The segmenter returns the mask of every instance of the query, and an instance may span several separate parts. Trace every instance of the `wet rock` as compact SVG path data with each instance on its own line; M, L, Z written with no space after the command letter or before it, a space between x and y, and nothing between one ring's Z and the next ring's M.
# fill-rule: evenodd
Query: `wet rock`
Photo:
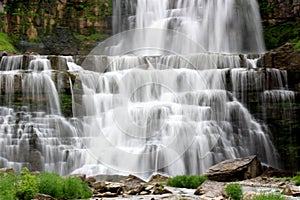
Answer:
M153 185L157 183L159 183L166 184L166 183L168 179L168 177L160 174L156 174L152 176L148 182L149 184L153 184Z
M233 159L231 160L227 160L220 163L209 168L204 174L204 176L207 176L209 180L220 181L230 181L243 180L257 177L258 176L262 173L262 169L260 161L258 160L256 156L249 156L249 157Z
M291 177L292 175L292 173L282 170L274 168L270 166L263 172L262 176L269 177Z
M268 52L262 57L262 62L264 67L271 68L283 69L284 70L291 69L295 69L299 67L300 65L300 51L294 50L293 46L295 46L291 43L286 43L286 44L278 48Z
M12 168L1 168L0 171L0 173L7 174L14 174L14 169Z
M121 183L111 182L95 182L91 184L91 185L94 191L94 194L105 193L109 192L112 193L121 194L124 186L125 185Z
M201 195L201 198L210 198L221 197L226 196L224 192L224 190L226 183L213 181L207 180L202 185L198 187L194 193L196 195Z
M67 61L67 59L61 56L48 56L47 58L49 59L51 64L51 68L54 70L61 70L65 71L68 70Z
M296 196L294 197L300 196L300 188L296 186L290 185L288 185L283 189L282 194L290 196Z
M91 177L87 177L85 180L87 183L91 185L91 184L96 182L96 178L93 176L89 176Z
M156 183L158 184L155 184L152 190L152 194L157 195L167 194L171 194L173 193L165 188L164 187L162 184Z
M116 193L107 192L103 193L98 193L93 195L94 199L96 197L101 198L106 197L110 198L114 197L118 197L118 194Z
M56 199L49 195L43 194L38 193L38 194L35 195L35 199L38 200L56 200Z
M139 178L133 175L130 175L121 181L124 185L123 190L125 194L133 195L137 195L138 194L142 191L144 190L146 182Z

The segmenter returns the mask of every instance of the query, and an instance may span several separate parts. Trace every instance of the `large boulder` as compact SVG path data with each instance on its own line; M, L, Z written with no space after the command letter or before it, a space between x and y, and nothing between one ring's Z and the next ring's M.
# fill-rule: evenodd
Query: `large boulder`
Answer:
M201 199L226 199L226 194L224 193L224 189L226 185L227 184L223 182L219 182L207 180L202 185L198 187L194 193L196 195L201 195Z
M209 168L204 174L204 176L207 176L209 180L220 181L233 181L249 179L257 177L257 176L261 175L262 171L262 167L260 162L257 157L258 156L249 156L249 157L233 159L224 161L220 163Z

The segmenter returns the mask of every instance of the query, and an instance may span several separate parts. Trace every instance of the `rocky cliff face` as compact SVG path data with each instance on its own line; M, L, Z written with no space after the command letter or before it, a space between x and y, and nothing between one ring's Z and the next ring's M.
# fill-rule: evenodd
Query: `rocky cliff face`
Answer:
M264 33L266 44L268 50L276 48L288 42L299 43L298 46L300 49L300 0L259 0L262 18L263 18Z
M62 54L77 54L85 46L87 46L86 42L101 39L107 37L110 32L110 18L112 9L111 0L30 0L26 1L6 0L0 4L0 11L2 14L2 29L6 32L13 38L20 50L25 51L38 51L39 53ZM85 44L80 42L84 40ZM94 38L90 39L91 35Z

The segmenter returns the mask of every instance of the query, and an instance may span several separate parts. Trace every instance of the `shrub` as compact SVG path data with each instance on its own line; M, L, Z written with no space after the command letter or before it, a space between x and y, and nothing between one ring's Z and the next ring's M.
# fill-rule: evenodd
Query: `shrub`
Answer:
M16 190L15 183L16 179L14 174L2 174L4 173L0 174L0 199L11 200L15 200L16 198Z
M55 198L62 198L63 196L63 191L64 179L62 178L58 175L54 173L49 173L43 172L38 176L40 181L39 188L39 193L46 194L51 196Z
M300 50L300 39L299 41L295 43L294 48L296 50Z
M36 193L38 193L38 187L39 183L37 178L36 177L36 176L29 174L29 170L27 168L23 168L21 172L21 176L19 178L18 176L17 184L16 197L17 195L18 199L27 200L32 200Z
M185 175L183 176L177 176L173 178L169 178L167 181L167 185L174 187L189 188L196 188L202 184L203 182L207 180L207 177L203 176L189 175Z
M242 197L243 193L241 185L232 183L230 184L228 184L225 189L226 194L234 200L240 200Z
M64 192L64 197L68 199L85 198L89 198L92 196L92 192L89 189L87 183L76 177L69 177L64 181L63 194Z
M261 194L256 196L251 200L284 200L285 198L279 194Z
M297 172L296 176L293 177L292 180L295 181L295 185L298 186L300 186L300 172Z
M10 40L6 33L0 32L0 50L4 50L10 52L16 52L16 50L10 41Z

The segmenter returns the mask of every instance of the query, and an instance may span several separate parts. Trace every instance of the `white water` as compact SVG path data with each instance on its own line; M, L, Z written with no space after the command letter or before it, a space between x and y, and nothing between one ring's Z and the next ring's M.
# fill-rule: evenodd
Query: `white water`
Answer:
M127 53L128 50L144 54L153 54L160 53L161 50L167 50L179 54L197 53L201 52L234 53L262 53L265 51L261 28L259 9L256 0L180 0L176 1L172 0L140 0L124 1L114 0L115 9L114 14L114 28L116 33L126 30L131 30L128 34L124 33L120 36L115 38L120 41L116 46L109 51L110 55L115 55L120 52ZM149 48L156 48L150 51Z
M51 62L47 57L32 56L25 62L22 56L3 58L0 65L0 95L4 95L5 101L0 110L0 166L19 168L26 166L35 169L53 171L63 174L73 173L100 174L127 174L132 173L146 178L154 172L166 173L171 176L181 174L199 174L212 165L226 159L246 156L255 154L265 163L278 167L278 156L265 126L257 122L247 109L247 92L254 92L261 103L274 103L276 99L287 100L292 98L293 93L286 90L286 73L273 69L266 70L256 69L255 60L247 59L243 65L248 68L241 68L242 58L235 53L249 52L262 53L264 49L256 1L226 0L181 0L177 1L165 0L153 0L121 1L115 0L115 11L123 16L115 15L115 19L125 19L126 23L122 28L115 22L116 31L138 28L140 29L120 34L97 46L79 67L70 57L59 57L58 69L63 69L63 64L67 62L69 70L60 72L67 76L66 81L60 78L58 71L52 69ZM70 84L69 90L73 114L69 117L64 116L61 106L64 99L59 92L66 84ZM14 105L17 100L22 106Z

